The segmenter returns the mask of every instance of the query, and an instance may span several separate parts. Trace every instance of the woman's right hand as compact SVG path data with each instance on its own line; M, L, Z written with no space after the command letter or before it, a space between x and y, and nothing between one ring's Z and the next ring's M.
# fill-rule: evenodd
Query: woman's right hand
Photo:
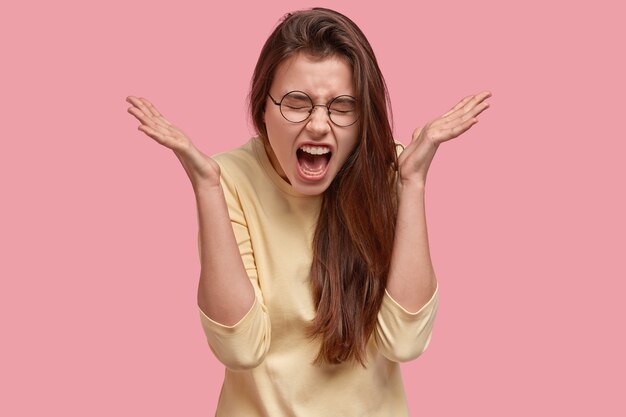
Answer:
M201 185L218 186L220 182L220 169L218 164L211 158L201 152L182 131L172 124L158 112L154 105L144 98L139 98L132 96L127 96L126 101L133 105L127 110L141 122L138 129L162 145L174 151L190 179L195 190Z

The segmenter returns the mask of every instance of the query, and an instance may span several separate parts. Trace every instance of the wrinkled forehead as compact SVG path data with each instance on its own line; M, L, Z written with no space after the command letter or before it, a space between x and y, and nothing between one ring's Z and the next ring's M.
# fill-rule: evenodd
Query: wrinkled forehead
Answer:
M302 58L312 63L321 62L327 60L332 60L344 62L352 71L353 68L352 61L347 55L336 52L321 52L304 49L295 52L282 59L276 67L276 71L282 67L286 67L290 65L299 58Z
M333 54L322 56L305 52L298 52L284 60L278 65L273 76L271 90L276 94L283 94L295 90L304 91L314 99L321 98L328 99L340 95L356 95L353 77L353 68L347 57L339 54Z

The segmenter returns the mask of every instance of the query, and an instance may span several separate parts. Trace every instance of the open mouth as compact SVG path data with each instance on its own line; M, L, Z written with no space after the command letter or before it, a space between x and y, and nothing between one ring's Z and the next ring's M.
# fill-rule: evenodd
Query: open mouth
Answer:
M306 178L311 179L318 179L324 176L327 170L332 153L328 147L324 146L314 146L306 145L301 147L297 151L297 158L301 174Z

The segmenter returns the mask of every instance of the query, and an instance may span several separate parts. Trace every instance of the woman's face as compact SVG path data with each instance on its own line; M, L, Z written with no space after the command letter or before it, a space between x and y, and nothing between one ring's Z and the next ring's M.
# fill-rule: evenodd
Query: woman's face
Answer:
M327 189L357 144L359 121L348 127L340 127L332 123L325 107L319 106L314 108L309 118L299 123L292 123L284 118L278 106L267 96L264 119L269 142L266 150L276 172L299 193L306 195L319 195ZM282 62L278 67L269 93L278 103L285 94L296 90L306 93L312 100L314 105L326 105L336 97L344 95L355 97L353 86L351 66L342 58L337 56L318 58L303 53L299 53Z

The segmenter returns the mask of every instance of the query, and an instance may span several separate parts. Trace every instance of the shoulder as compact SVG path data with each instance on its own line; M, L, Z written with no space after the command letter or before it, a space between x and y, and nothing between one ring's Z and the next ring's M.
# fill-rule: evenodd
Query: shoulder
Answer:
M221 182L226 198L236 200L245 205L245 201L258 201L262 195L269 194L268 191L272 191L273 184L267 172L266 162L263 157L265 156L261 140L257 137L253 137L248 142L237 148L211 156L220 165ZM257 203L249 203L253 205Z
M220 167L222 179L232 183L242 183L259 176L262 172L262 167L255 149L257 138L251 138L248 142L237 148L213 155L212 158L217 162Z
M212 157L220 166L220 168L225 169L229 172L233 171L234 172L247 169L259 164L253 148L253 141L257 140L256 138L252 138L240 147L213 155Z

